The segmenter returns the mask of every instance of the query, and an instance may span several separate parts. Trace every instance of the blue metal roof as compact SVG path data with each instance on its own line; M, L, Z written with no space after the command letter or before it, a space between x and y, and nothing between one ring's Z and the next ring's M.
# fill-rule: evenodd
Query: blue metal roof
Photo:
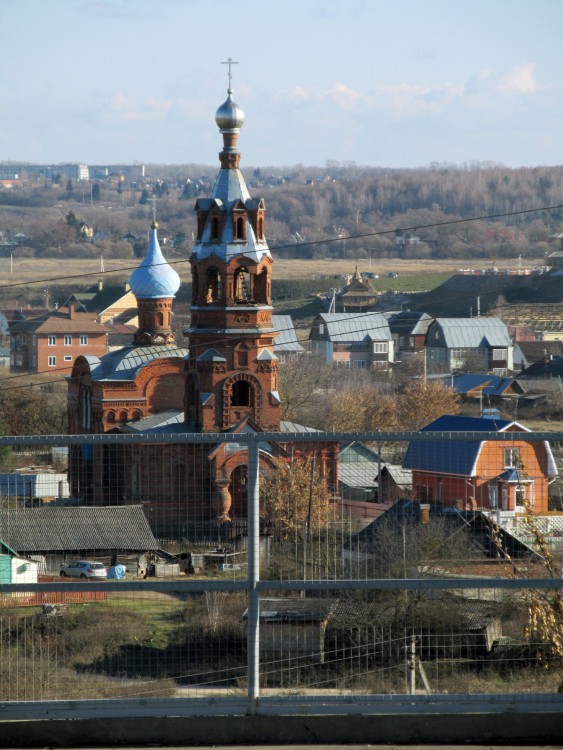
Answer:
M472 390L478 389L482 390L483 395L502 396L513 383L515 379L511 377L505 378L493 375L477 374L462 374L453 377L453 386L456 391L460 393L466 393Z
M465 476L471 476L475 474L476 463L482 445L482 441L471 442L450 440L445 439L431 442L411 441L403 462L403 468L407 469ZM444 415L422 429L421 432L484 432L503 431L515 423L511 421L450 415Z
M131 274L129 281L131 289L137 298L145 298L145 299L174 297L180 286L180 278L176 271L167 263L163 255L158 241L156 225L154 221L151 230L150 243L145 257L137 269Z

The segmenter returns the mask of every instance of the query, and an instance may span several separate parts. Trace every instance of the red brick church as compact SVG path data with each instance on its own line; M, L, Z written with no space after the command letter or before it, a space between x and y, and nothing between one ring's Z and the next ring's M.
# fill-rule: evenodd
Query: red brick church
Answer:
M70 464L71 493L86 502L98 504L142 503L156 535L179 535L195 523L221 523L246 515L247 454L242 444L150 444L150 434L296 431L300 427L281 423L277 357L274 353L275 329L272 322L271 280L273 260L265 238L265 201L250 196L239 168L238 136L245 114L234 101L229 88L227 100L219 107L215 119L223 138L219 172L210 197L196 201L198 231L191 258L192 289L191 324L185 332L187 348L177 346L171 326L172 304L181 280L166 262L159 247L156 222L151 225L151 238L146 257L129 279L138 304L139 326L131 345L102 357L80 357L75 361L68 388L69 434L87 434L107 432L144 433L148 443L136 447L102 446L91 449L73 447ZM308 444L283 445L283 433L279 443L262 445L260 452L261 474L275 470L276 457L307 455L312 450ZM331 491L337 486L338 443L315 444L315 460Z

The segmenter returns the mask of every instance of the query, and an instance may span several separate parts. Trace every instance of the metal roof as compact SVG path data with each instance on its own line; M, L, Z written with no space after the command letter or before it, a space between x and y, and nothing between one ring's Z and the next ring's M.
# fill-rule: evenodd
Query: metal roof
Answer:
M137 505L121 506L87 507L49 507L0 510L0 539L20 554L36 552L75 552L80 553L107 550L156 550L158 546L141 506Z
M111 352L101 358L91 356L86 358L90 365L91 376L93 380L134 380L141 368L153 361L173 357L179 357L185 360L188 356L188 349L176 346L159 345L141 346L131 345Z
M390 341L392 337L387 318L381 313L324 313L318 316L326 324L328 336L331 341L341 343L385 340Z
M352 462L339 464L338 473L338 481L349 487L374 488L378 474L378 462L362 461L357 463Z
M477 462L482 448L486 441L458 441L452 439L425 442L414 440L410 442L402 466L406 469L453 475L472 477L476 475ZM526 440L527 428L517 422L497 419L444 415L423 428L422 432L504 432L511 427L516 427L523 432L522 440ZM547 459L547 476L554 476L558 474L549 442L543 441Z
M120 432L143 432L152 431L156 428L163 428L172 425L181 424L185 427L183 410L169 409L138 420L134 420L120 426ZM184 429L184 432L190 430Z
M447 348L478 348L488 346L492 347L496 346L509 347L513 345L509 335L508 330L504 322L498 318L436 318L431 328L435 325L441 328Z
M274 352L303 352L304 348L298 341L296 333L291 316L287 315L273 315L272 320L273 326L278 333L275 337L274 342Z

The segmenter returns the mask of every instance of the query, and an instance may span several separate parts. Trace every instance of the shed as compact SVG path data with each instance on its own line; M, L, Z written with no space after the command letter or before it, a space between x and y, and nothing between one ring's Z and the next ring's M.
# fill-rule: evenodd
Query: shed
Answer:
M0 510L0 539L20 555L46 555L48 573L58 573L59 565L70 555L96 556L157 551L158 545L140 505L124 506L84 507L61 507L21 508L9 510Z
M325 659L325 635L327 625L337 603L337 600L309 598L261 598L260 603L260 651L265 656L281 656L287 658L304 657L322 663ZM247 610L242 619L247 619Z
M0 540L0 584L27 583L37 583L38 563L20 556L8 545Z

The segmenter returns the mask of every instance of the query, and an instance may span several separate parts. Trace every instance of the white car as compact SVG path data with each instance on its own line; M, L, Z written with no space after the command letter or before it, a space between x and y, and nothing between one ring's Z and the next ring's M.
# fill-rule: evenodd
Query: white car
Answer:
M81 560L61 565L60 570L60 576L65 577L93 578L98 579L107 579L107 570L103 563L99 562L84 560Z

